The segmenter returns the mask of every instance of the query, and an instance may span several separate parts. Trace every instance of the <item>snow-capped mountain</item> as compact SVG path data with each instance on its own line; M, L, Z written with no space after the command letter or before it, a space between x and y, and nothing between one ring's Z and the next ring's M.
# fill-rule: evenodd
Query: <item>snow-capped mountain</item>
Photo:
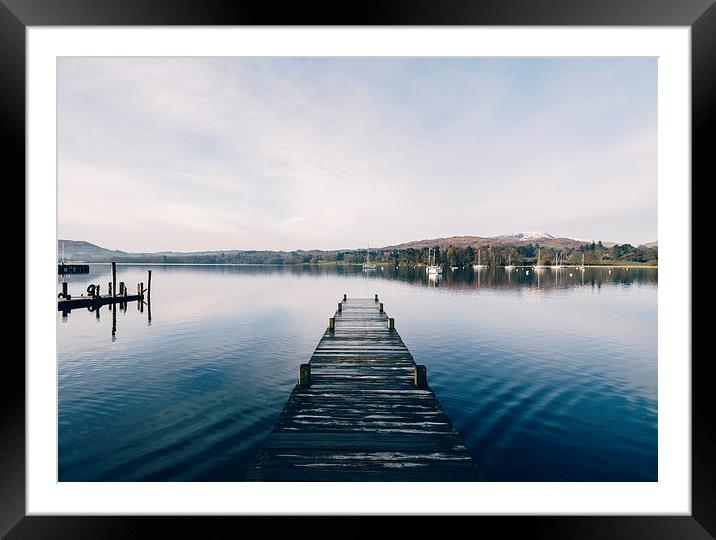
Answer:
M510 234L505 234L493 237L493 239L504 240L529 241L544 239L555 239L555 236L543 231L529 231L525 232L521 232Z

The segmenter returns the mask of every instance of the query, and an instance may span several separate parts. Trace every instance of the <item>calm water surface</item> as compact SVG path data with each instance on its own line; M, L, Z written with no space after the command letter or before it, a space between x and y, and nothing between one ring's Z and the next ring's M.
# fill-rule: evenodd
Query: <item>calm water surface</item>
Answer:
M117 314L116 335L112 337L112 315L104 306L98 315L81 308L64 317L58 312L59 438L59 481L240 481L295 385L298 366L309 359L344 292L353 297L371 297L377 292L417 362L427 365L429 383L486 476L491 481L657 481L657 270L629 269L546 270L542 272L449 270L437 281L428 279L423 269L384 269L367 276L358 268L206 266L118 266L118 279L126 282L131 293L152 268L151 320L132 303ZM78 295L91 283L100 283L104 293L111 278L108 265L92 265L90 275L66 276L71 294Z

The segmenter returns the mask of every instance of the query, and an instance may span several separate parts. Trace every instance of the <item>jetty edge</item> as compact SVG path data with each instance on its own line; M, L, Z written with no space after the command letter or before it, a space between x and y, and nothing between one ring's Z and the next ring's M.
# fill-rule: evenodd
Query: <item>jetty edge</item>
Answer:
M386 314L378 298L349 298L345 294L308 363L299 365L298 382L245 477L249 481L485 481L484 477L428 384L426 366L417 365L395 328L395 321Z

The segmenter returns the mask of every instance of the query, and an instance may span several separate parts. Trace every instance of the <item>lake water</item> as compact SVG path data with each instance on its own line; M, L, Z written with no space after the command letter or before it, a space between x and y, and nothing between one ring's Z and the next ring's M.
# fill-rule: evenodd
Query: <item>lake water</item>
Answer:
M65 318L58 312L59 448L59 481L241 481L294 386L299 365L309 359L344 292L353 297L372 297L377 293L417 363L426 364L429 383L488 481L657 481L657 269L529 270L449 270L437 281L427 278L424 268L387 268L365 275L359 267L118 266L118 281L126 281L131 295L152 268L151 322L146 308L140 313L135 302L116 314L116 334L112 336L112 311L74 310ZM111 279L109 265L91 265L90 275L65 276L71 294L80 295L90 283L100 283L104 294Z

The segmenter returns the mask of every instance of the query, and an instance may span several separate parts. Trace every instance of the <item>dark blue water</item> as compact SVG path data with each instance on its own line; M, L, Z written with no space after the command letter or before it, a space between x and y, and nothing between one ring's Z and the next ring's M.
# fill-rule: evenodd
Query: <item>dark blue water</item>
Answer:
M114 338L111 312L102 307L98 316L82 308L58 319L59 435L59 481L240 481L292 390L299 364L308 360L343 292L355 297L372 297L377 292L417 362L427 365L429 383L486 476L491 481L657 481L657 270L629 269L546 270L542 272L450 270L438 281L428 279L423 269L383 269L367 277L358 269L315 268L172 266L153 266L151 320L146 306L140 313L135 302L117 314ZM67 276L71 294L83 293L89 283L100 283L104 292L110 279L109 266L93 265L89 275ZM137 282L146 282L146 266L119 266L118 275L134 292Z

